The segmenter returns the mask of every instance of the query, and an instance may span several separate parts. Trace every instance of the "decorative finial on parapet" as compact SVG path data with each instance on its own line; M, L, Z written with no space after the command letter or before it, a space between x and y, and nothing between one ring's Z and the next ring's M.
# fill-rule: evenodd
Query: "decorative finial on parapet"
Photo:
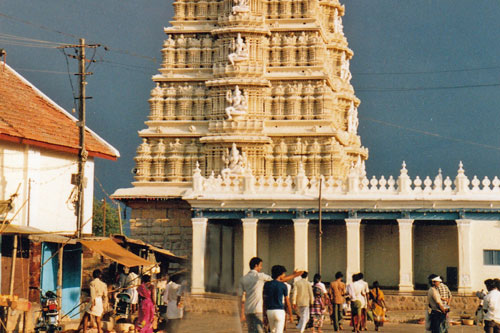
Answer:
M407 168L406 170L406 164L404 160L402 163L402 169L400 170L401 174L407 174L408 172Z
M459 194L464 194L468 192L469 190L469 184L470 182L466 175L464 170L462 161L460 161L459 164L459 168L457 172L457 175L455 179L456 193Z
M434 180L434 189L440 191L444 188L442 188L443 184L442 171L440 167L438 170L438 176L437 174Z
M411 192L411 180L408 175L408 171L406 168L406 164L404 160L402 164L402 168L400 171L400 175L398 178L398 192L401 193L406 194Z

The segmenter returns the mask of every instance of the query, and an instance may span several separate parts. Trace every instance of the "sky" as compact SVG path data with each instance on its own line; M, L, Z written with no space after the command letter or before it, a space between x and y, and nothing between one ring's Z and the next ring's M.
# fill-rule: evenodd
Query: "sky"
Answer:
M441 168L444 176L454 178L461 160L468 177L500 176L500 0L341 0L347 10L343 20L345 34L355 57L351 60L352 84L361 103L359 109L359 133L363 145L370 150L366 167L368 177L397 176L404 160L411 177L433 178ZM88 77L87 95L92 97L87 103L87 126L120 151L121 157L115 162L97 159L95 194L99 199L119 188L132 186L135 151L140 142L137 132L142 129L149 113L148 98L153 87L152 76L158 73L161 61L161 49L165 35L162 28L168 27L173 15L172 0L43 0L0 0L0 47L7 51L7 63L57 103L70 112L75 106L73 96L78 93L77 62L55 47L64 44L77 44L80 37L89 42L108 46L86 51L95 61L88 70L94 74Z

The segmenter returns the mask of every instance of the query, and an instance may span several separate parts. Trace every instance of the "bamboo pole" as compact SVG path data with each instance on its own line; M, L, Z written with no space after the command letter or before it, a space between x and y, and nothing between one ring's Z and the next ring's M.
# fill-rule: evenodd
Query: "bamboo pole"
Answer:
M13 296L14 287L15 275L15 266L17 258L18 239L19 235L14 235L13 244L12 260L11 267L10 283L9 290L9 296Z
M322 268L322 233L323 235L322 226L322 177L320 177L319 186L319 197L318 204L319 208L318 229L318 271L321 276Z

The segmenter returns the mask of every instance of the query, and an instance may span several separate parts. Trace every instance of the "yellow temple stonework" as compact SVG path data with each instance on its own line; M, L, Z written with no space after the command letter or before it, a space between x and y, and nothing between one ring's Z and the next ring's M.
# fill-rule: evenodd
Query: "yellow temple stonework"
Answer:
M274 264L284 264L289 270L304 269L314 273L321 270L325 281L332 280L336 271L343 271L349 281L352 274L363 270L368 281L378 280L382 286L406 292L425 287L427 275L435 273L443 276L453 290L467 294L480 287L484 278L500 274L500 248L495 241L500 235L497 225L500 218L500 179L468 179L461 164L454 180L439 173L433 177L411 179L404 162L399 175L368 179L365 168L368 152L357 133L359 101L350 82L349 61L353 56L343 32L342 18L346 9L336 0L251 0L174 1L175 16L166 29L162 52L163 59L159 74L154 76L146 128L138 132L143 141L137 149L134 187L119 189L112 196L132 207L131 234L191 258L191 287L193 293L216 292L233 293L240 276L247 271L249 258L257 255L263 259L266 271Z

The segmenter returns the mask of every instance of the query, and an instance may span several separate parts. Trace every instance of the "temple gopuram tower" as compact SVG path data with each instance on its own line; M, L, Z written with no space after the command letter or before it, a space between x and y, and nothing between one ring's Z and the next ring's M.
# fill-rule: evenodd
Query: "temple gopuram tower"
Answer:
M178 0L174 2L175 13L170 27L165 28L160 74L154 76L147 127L139 132L143 143L137 148L135 178L132 188L116 190L114 196L132 208L131 226L133 235L190 257L195 263L202 255L207 267L197 267L193 275L204 275L203 281L192 281L193 291L230 291L238 277L247 267L246 260L253 255L275 252L268 243L267 249L257 251L257 220L267 222L259 224L259 241L273 236L273 220L283 221L284 217L273 215L271 208L276 212L289 211L289 221L304 219L304 211L291 211L297 207L316 205L319 180L333 187L345 183L353 169L362 177L368 152L362 145L357 133L359 101L350 82L349 61L353 56L343 32L342 18L346 9L336 0ZM288 262L297 269L297 260L292 253ZM219 212L211 224L208 211ZM279 195L279 201L268 197L273 193ZM213 273L221 277L216 281L210 281ZM231 266L231 274L220 274ZM211 253L212 259L206 259L207 251ZM207 244L198 248L200 241Z

